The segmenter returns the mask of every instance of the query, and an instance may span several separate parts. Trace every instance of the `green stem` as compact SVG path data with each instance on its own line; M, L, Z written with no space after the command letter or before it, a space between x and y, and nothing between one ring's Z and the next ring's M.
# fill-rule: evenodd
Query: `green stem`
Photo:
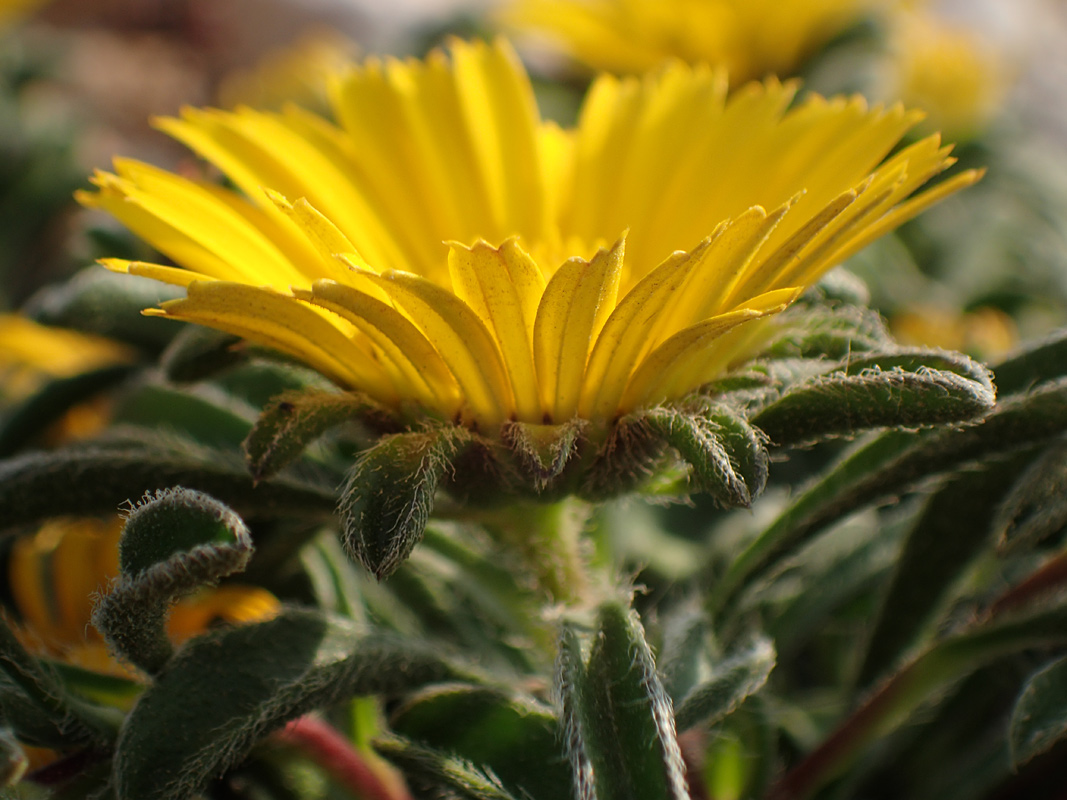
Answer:
M552 601L572 605L585 605L594 583L590 563L591 549L581 536L590 512L587 506L575 500L565 500L551 504L518 504L491 514L482 520L495 536L517 552L536 578L539 586Z

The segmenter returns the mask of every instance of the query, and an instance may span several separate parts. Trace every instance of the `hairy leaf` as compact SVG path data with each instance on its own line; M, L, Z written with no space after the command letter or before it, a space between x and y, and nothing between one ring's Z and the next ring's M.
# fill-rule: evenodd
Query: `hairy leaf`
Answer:
M397 434L383 438L379 443L361 455L349 474L341 491L340 510L343 540L348 553L380 580L393 572L408 556L422 536L431 510L439 481L449 469L460 447L470 439L462 427L449 426L418 432Z
M257 481L272 476L300 456L306 446L330 429L352 419L374 419L382 426L388 426L391 416L386 409L361 393L351 392L294 392L285 392L273 400L260 416L244 441L243 446L252 473Z
M240 761L266 733L313 709L359 694L396 694L434 682L461 680L469 676L428 648L379 635L365 635L346 621L309 610L289 609L268 621L207 634L190 641L166 666L128 715L118 740L114 763L114 779L119 800L183 800L195 794L209 779Z
M715 724L736 710L746 698L755 693L765 684L776 663L776 654L772 641L760 636L742 650L713 665L711 678L695 687L686 695L677 708L676 717L678 730L684 731L699 725L706 728Z
M149 673L158 673L173 653L166 629L166 622L172 602L202 586L216 583L219 579L244 569L253 552L251 537L242 520L224 505L199 492L179 488L160 492L134 509L127 518L120 543L120 576L94 607L92 621L114 651Z

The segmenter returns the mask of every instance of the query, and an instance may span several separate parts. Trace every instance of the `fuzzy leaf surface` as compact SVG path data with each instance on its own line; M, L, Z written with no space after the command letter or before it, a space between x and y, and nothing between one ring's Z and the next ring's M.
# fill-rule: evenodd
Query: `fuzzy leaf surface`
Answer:
M166 628L170 606L174 601L204 585L212 585L222 578L245 569L253 551L251 536L241 519L228 508L200 492L179 488L161 492L132 511L127 518L120 543L120 576L94 607L92 621L114 651L149 673L158 672L173 654Z
M826 438L849 437L873 428L888 427L919 427L966 421L984 413L994 406L995 394L988 370L965 356L933 351L875 354L850 361L844 368L815 378L790 389L781 397L759 411L751 420L779 447L812 444Z
M428 648L377 635L365 635L346 621L313 611L293 608L268 621L208 634L191 641L170 661L128 715L119 736L114 763L114 780L119 800L185 800L195 795L208 780L238 762L265 734L308 711L357 694L396 694L435 682L463 680L467 675Z
M306 446L330 429L352 419L374 417L386 424L389 418L388 412L365 395L351 392L288 392L276 398L261 414L243 443L243 448L253 475L257 481L272 476L300 456Z
M0 505L5 511L3 522L6 531L62 515L105 515L114 513L122 504L151 492L177 485L198 489L220 498L244 516L269 514L310 518L329 518L337 498L331 489L298 479L281 479L255 485L240 460L186 441L163 439L146 432L139 441L93 442L45 452L29 453L0 462Z
M765 485L768 473L768 458L762 436L750 426L740 414L724 406L712 406L691 412L673 407L659 407L635 414L638 423L646 425L659 437L677 451L692 469L692 479L697 488L710 494L725 507L749 506Z
M636 613L616 603L605 603L598 611L598 631L590 637L566 625L561 638L557 680L566 747L571 762L577 797L587 800L689 800L670 700L656 673L654 661Z
M447 797L463 800L527 800L526 795L515 795L509 792L497 776L460 757L445 751L422 746L398 736L392 736L378 740L375 744L377 750L401 769L406 775L439 791L443 789L448 792Z
M773 643L765 637L757 637L749 646L714 665L712 677L692 689L680 703L675 715L678 731L684 731L697 726L705 728L715 724L736 710L746 698L755 693L765 684L776 663L776 653Z
M438 483L449 469L462 444L469 440L469 434L462 428L451 426L420 432L403 433L385 437L369 450L364 452L351 470L341 491L340 510L343 542L350 555L365 566L379 580L391 574L409 555L422 536L433 505Z
M999 550L1006 553L1016 549L1035 546L1067 527L1067 443L1061 441L1052 444L1042 455L1020 471L1003 503L1000 507L993 524Z
M962 429L934 430L915 433L891 431L855 446L798 498L744 550L713 590L712 607L718 607L735 596L737 591L745 584L793 552L829 524L865 506L913 489L920 481L989 458L995 458L1044 441L1067 430L1067 379L1036 386L1029 394L1006 397L981 423Z
M530 699L511 695L499 689L467 686L430 687L411 699L392 715L390 727L399 734L417 743L455 756L496 775L507 790L516 796L547 800L567 796L571 787L570 773L559 743L558 724L553 712Z

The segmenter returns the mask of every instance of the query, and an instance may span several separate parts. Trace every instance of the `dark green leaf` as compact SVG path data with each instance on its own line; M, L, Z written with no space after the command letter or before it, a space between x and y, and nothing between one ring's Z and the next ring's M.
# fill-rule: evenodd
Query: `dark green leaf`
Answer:
M26 732L30 741L48 743L107 745L114 737L115 723L108 713L70 695L56 673L26 651L4 619L0 619L0 709L4 718L21 733Z
M1052 444L1044 454L1022 469L997 513L992 527L996 533L998 550L1005 553L1015 549L1035 546L1067 527L1067 443L1060 441Z
M92 621L114 651L147 672L156 673L166 664L173 652L166 628L166 622L172 602L202 586L215 584L222 578L245 569L253 551L251 537L242 520L227 507L200 492L179 488L159 492L134 509L127 518L120 543L121 574L94 608Z
M707 656L710 627L705 614L695 608L684 608L681 611L663 620L663 640L658 659L659 673L665 689L676 705L698 682L709 667Z
M114 410L113 424L137 426L170 432L187 437L209 447L217 447L235 451L251 428L256 412L247 404L210 385L193 388L181 388L157 384L146 384L127 394Z
M655 408L633 415L638 424L645 425L677 451L692 468L693 482L697 488L710 494L725 507L749 506L765 485L768 471L768 458L763 439L738 413L724 406L710 406L691 411L668 407Z
M41 436L49 426L58 421L75 406L86 402L101 392L114 388L137 370L135 366L123 364L105 367L71 377L58 379L50 382L5 414L0 429L0 457L9 456Z
M208 780L241 760L266 733L311 710L357 694L398 694L430 683L461 680L468 676L428 648L377 635L364 635L348 622L310 610L288 609L272 620L204 635L191 641L171 660L128 715L119 737L114 763L114 777L119 800L184 800L197 792Z
M876 354L852 361L841 370L812 379L789 390L781 397L759 411L751 420L779 447L811 444L825 438L854 436L872 428L929 426L970 420L992 408L995 397L988 370L963 355L920 351L902 353Z
M765 684L776 663L775 647L769 639L759 637L740 651L713 665L711 678L692 689L677 707L676 716L678 731L684 731L699 725L705 728L715 724L736 710L746 698L755 693Z
M388 411L365 395L353 392L286 392L272 401L259 417L243 444L251 471L257 481L273 475L300 456L306 446L328 430L353 419L373 419L382 427L390 427L391 416Z
M578 797L600 800L688 800L684 769L669 699L660 682L637 614L616 603L605 603L598 611L598 630L594 636L584 636L571 626L565 626L561 640L556 689L560 698L566 748L572 766Z
M389 726L401 735L420 744L457 757L496 775L504 787L517 797L551 800L567 796L571 785L570 773L560 745L557 721L550 710L531 700L498 689L466 686L444 686L427 689L411 699L393 714Z
M874 624L858 678L858 686L868 687L917 643L918 636L930 623L956 580L977 555L991 544L991 520L1003 495L1020 466L1020 459L988 465L985 469L965 473L951 481L930 498L908 535L877 619Z
M330 490L292 477L254 485L239 457L229 461L225 455L182 440L158 437L146 431L141 441L86 443L52 451L26 454L0 462L0 505L4 510L3 524L8 530L61 515L104 515L114 513L119 506L152 491L178 485L205 491L221 499L245 516L269 514L326 519L332 514L336 495Z
M892 431L852 448L811 487L800 495L735 561L712 590L711 607L717 609L734 598L743 586L802 545L826 526L867 505L912 490L921 480L989 458L997 458L1061 434L1067 427L1067 380L1038 385L1030 394L1007 397L979 424L961 429L935 430L917 433Z
M66 327L119 340L150 352L159 352L183 327L173 321L141 315L142 310L184 295L183 289L145 278L116 274L94 265L83 270L66 282L41 290L29 300L23 311L42 324Z
M461 800L524 800L525 796L510 794L496 776L461 758L446 752L418 745L398 737L393 736L375 741L376 749L417 783L424 783L435 789L448 791L448 797L455 797Z
M771 341L760 353L760 358L827 358L836 361L848 358L851 354L886 348L892 344L892 340L881 316L873 310L855 305L847 305L834 308L810 307L798 308L796 313L785 312L779 319L779 330Z
M242 344L243 340L235 335L197 325L189 325L181 328L160 357L160 365L169 380L177 382L190 382L204 379L247 360L249 351Z
M379 580L389 575L404 561L421 538L432 508L438 484L450 466L461 446L469 440L469 433L457 426L435 428L427 431L397 434L386 437L360 457L350 472L341 491L340 511L344 544L350 555L361 563Z
M1047 750L1067 736L1067 658L1062 658L1047 665L1029 678L1012 712L1009 733L1012 766L1016 769Z
M1002 394L1024 391L1040 383L1057 380L1067 376L1067 329L1060 329L1044 340L1029 345L1019 353L1014 354L994 367L996 384Z

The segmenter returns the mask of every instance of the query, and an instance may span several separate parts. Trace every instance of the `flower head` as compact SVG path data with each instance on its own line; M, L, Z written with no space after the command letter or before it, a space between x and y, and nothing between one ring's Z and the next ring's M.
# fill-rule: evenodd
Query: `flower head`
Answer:
M767 74L791 74L809 54L860 19L872 0L516 0L503 11L505 25L517 32L544 32L576 60L592 68L617 73L640 73L655 68L670 58L725 67L735 84Z
M188 287L188 295L149 313L205 324L284 351L409 418L429 414L493 432L505 421L562 422L577 417L598 422L684 395L750 354L755 321L777 313L830 268L937 200L980 177L968 171L919 194L917 189L953 162L935 135L890 154L921 115L897 107L869 109L861 98L809 97L792 106L796 87L773 80L728 93L722 73L675 63L646 79L597 79L574 130L541 121L528 79L507 44L453 43L450 56L436 51L424 61L370 60L339 75L332 88L337 125L294 107L279 113L190 109L157 125L222 170L236 191L124 159L94 177L98 192L81 194L82 202L111 212L180 266L110 260L110 267Z

